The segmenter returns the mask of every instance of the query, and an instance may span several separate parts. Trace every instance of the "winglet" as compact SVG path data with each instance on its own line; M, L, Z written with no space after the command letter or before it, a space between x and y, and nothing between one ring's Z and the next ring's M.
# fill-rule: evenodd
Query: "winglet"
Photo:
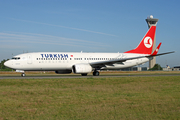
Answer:
M157 54L162 43L159 43L159 44L155 50L151 55L152 56L158 55Z

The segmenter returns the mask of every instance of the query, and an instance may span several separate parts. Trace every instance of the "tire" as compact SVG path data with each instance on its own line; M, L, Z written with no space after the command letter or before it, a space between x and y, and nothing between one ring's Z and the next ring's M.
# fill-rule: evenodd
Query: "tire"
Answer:
M27 75L24 73L22 73L21 76L24 77Z
M99 76L99 72L98 71L94 71L93 74L93 76Z

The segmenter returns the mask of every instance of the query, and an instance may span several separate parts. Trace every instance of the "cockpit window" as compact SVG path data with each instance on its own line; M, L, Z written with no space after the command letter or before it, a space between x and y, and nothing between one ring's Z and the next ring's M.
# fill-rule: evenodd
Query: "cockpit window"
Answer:
M19 60L21 58L19 57L14 57L11 59L15 60Z

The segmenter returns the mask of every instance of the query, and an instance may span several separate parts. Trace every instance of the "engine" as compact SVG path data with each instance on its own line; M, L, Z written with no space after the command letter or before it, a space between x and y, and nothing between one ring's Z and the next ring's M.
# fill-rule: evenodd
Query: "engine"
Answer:
M86 73L90 73L92 71L92 67L88 64L75 64L77 65L73 65L72 68L73 72L79 74Z
M69 74L73 71L71 70L57 70L59 71L55 71L55 73L60 74Z

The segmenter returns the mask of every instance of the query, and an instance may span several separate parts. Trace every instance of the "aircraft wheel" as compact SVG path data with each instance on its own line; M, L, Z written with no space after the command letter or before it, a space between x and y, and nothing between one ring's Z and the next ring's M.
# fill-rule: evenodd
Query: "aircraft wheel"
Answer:
M93 74L93 76L99 76L99 72L98 71L94 71Z
M24 73L22 73L21 76L24 77L27 75Z
M87 76L87 73L83 73L85 74L80 74L83 76Z

